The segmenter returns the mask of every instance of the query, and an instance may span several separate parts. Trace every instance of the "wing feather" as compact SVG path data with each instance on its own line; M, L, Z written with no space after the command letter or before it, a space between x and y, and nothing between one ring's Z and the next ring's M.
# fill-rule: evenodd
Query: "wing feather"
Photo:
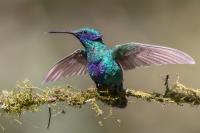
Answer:
M45 83L50 82L56 81L65 77L67 77L77 75L81 75L86 74L86 70L87 62L85 54L86 53L82 50L77 50L71 54L63 59L57 62L50 70L46 75L43 82Z
M195 62L193 58L187 54L179 50L167 47L154 45L138 43L131 42L131 43L124 44L115 46L112 50L113 50L113 54L112 52L113 58L114 58L120 63L123 68L123 69L127 70L135 68L141 66L159 65L166 64L195 64Z

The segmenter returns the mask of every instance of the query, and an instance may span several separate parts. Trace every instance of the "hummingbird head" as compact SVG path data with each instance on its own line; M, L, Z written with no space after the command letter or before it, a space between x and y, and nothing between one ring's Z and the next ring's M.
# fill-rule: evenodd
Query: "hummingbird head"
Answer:
M95 41L102 41L102 34L98 31L92 28L81 28L81 29L73 31L74 35L81 41L88 41L86 40Z
M98 31L92 28L82 28L77 30L71 31L51 31L48 33L66 33L71 34L78 38L81 42L90 41L102 41L102 34Z

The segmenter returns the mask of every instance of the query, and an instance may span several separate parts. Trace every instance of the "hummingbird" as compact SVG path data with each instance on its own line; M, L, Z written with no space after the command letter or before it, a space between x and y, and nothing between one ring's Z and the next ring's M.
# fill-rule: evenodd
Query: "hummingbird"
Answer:
M77 30L71 31L51 31L48 33L57 33L70 34L76 37L85 48L76 50L72 53L65 57L54 65L46 75L43 82L48 83L46 82L51 82L59 80L65 77L84 75L84 74L89 73L90 77L95 83L98 91L105 90L106 87L112 95L116 95L124 91L123 84L123 71L134 69L138 67L145 66L157 65L174 64L195 64L194 59L189 55L179 50L167 47L155 45L146 44L135 42L126 43L122 44L118 44L111 48L103 41L103 37L102 33L95 29L91 28L82 28Z

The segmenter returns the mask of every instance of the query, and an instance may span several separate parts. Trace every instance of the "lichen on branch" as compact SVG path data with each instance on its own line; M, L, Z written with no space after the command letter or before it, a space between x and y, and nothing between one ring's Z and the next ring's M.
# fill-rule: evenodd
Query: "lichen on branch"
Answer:
M101 92L103 93L98 92L96 88L89 88L85 90L77 90L70 86L61 87L43 88L43 89L36 87L28 80L25 80L17 83L16 88L11 91L3 90L0 94L0 109L5 113L15 113L20 114L26 111L36 111L39 109L40 105L61 102L63 102L70 106L80 108L87 103L91 105L91 109L95 111L98 116L104 113L100 108L97 101L100 101L110 106L116 106L120 102L121 102L126 98L133 97L150 102L158 102L163 104L170 103L175 103L182 106L184 102L191 105L200 105L200 89L189 88L182 84L178 82L178 81L169 87L168 82L165 88L165 93L163 94L158 93L154 92L145 92L140 90L130 89L126 89L122 95L116 96L111 95L109 92Z

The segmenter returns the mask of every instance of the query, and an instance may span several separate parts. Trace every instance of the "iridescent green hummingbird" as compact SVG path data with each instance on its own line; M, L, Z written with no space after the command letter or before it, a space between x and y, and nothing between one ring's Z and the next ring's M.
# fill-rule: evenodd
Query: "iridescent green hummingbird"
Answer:
M123 70L128 70L133 69L137 67L144 66L156 65L171 64L196 64L193 58L187 54L179 50L171 48L160 46L139 43L133 42L123 44L119 44L111 48L106 45L102 39L103 35L98 31L92 28L82 28L82 29L71 31L51 31L48 33L65 33L74 35L75 37L79 39L84 48L85 49L78 49L55 64L51 70L49 71L45 77L44 82L49 82L56 81L62 78L77 75L83 75L88 72L90 76L95 83L98 90L104 90L104 88L108 88L111 93L115 95L123 91Z

